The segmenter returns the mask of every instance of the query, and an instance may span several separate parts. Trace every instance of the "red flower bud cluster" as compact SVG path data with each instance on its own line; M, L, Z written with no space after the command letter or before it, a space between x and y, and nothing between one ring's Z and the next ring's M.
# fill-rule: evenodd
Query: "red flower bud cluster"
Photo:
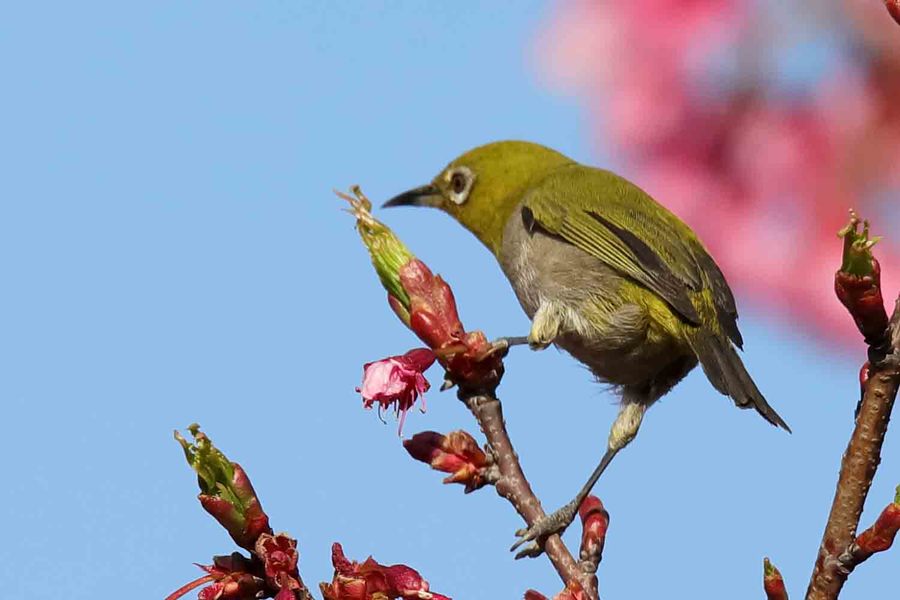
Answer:
M371 556L361 564L347 559L340 544L334 543L332 549L332 560L335 570L332 582L319 584L325 600L384 600L407 599L434 600L450 600L448 597L429 591L429 585L417 571L405 565L395 565L387 566L379 564Z
M169 595L165 600L176 600L197 587L210 583L198 592L198 600L246 600L257 598L266 593L266 583L263 578L250 573L254 563L237 552L227 556L215 556L212 565L196 565L208 574L191 582Z
M767 600L788 600L788 597L783 579L778 569L770 562L768 558L764 558L764 590L766 594Z
M371 203L357 186L353 186L352 195L336 193L351 204L350 212L356 219L357 230L368 250L377 274L388 295L388 302L398 317L434 352L447 371L448 381L475 386L496 384L503 370L500 356L492 351L492 346L482 332L466 332L460 320L452 291L440 276L436 276L423 262L417 259L396 235L385 225L371 215Z
M362 394L364 407L370 408L377 402L380 411L393 405L399 419L398 433L401 432L406 414L420 396L422 397L422 411L424 412L424 394L431 386L423 374L435 361L435 355L431 350L420 348L411 350L403 355L394 356L365 364L362 385L355 390Z
M884 509L874 524L857 537L855 543L854 554L858 561L864 560L875 553L885 551L891 547L900 528L900 487L898 487L895 500Z
M553 600L590 600L588 595L579 583L575 582L569 582L564 590L553 597ZM547 600L546 596L534 590L527 590L524 596L525 600Z
M418 337L436 352L441 363L447 370L450 379L458 383L478 384L483 381L495 379L502 370L500 356L491 353L491 344L481 331L466 332L459 318L454 296L451 289L441 277L434 275L426 265L417 259L413 259L400 268L399 275L401 285L409 297L409 326ZM393 307L397 300L390 299Z
M231 555L214 557L213 565L199 567L216 581L201 590L198 595L198 600L241 600L245 598L254 598L266 590L265 580L248 572L252 569L251 561L236 552Z
M297 550L297 541L283 533L274 535L264 534L257 539L255 554L262 562L266 580L270 589L279 590L275 600L293 600L295 593L305 589L300 578L298 567L299 554Z
M311 600L308 590L301 580L298 569L299 557L296 540L282 533L273 535L268 519L244 470L236 463L229 461L195 423L188 428L194 440L190 443L176 431L174 436L182 446L189 464L197 473L201 493L199 497L202 506L227 530L237 544L251 552L251 559L238 553L215 557L212 565L199 567L208 574L184 586L169 596L166 600L176 600L197 587L206 585L198 594L198 600L252 600L271 596L278 600Z
M469 493L491 483L490 460L471 435L459 429L446 435L431 431L417 433L410 439L403 442L404 447L414 459L427 463L434 469L451 474L442 481L446 483L459 483L465 485L465 492Z

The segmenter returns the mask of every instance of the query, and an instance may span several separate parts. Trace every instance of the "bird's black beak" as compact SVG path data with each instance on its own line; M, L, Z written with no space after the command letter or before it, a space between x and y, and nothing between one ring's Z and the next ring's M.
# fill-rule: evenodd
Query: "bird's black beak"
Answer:
M404 192L392 198L383 204L382 208L401 206L434 206L438 200L440 196L439 192L435 186L428 184Z

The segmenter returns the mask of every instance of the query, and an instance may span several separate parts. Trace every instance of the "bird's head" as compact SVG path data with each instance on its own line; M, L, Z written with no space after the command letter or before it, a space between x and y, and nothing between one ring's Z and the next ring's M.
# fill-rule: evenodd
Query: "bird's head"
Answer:
M444 168L430 183L399 194L385 203L383 207L404 206L429 206L446 212L468 229L495 254L499 254L505 224L531 184L541 179L555 169L573 161L558 152L537 144L519 141L501 141L478 147L461 155Z

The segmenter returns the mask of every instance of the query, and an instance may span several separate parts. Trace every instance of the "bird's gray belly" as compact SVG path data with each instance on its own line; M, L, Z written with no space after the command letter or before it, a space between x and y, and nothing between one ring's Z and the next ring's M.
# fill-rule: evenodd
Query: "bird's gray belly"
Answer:
M685 359L683 351L674 340L658 340L649 334L652 323L645 307L624 301L619 289L624 282L623 278L599 260L571 244L539 230L529 231L517 212L507 223L499 256L500 264L526 314L532 319L542 304L549 303L562 308L565 316L559 336L554 343L585 365L602 381L624 386L640 386L649 384L672 363Z
M510 219L505 228L499 258L501 266L527 315L532 318L542 303L552 302L574 309L589 301L613 306L618 303L616 293L622 279L599 260L571 244L539 230L528 231L517 211Z

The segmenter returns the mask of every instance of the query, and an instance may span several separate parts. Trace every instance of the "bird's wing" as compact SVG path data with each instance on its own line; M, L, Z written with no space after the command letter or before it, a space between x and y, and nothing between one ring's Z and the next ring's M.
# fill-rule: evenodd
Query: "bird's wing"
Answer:
M699 325L701 320L692 298L709 290L719 320L726 334L740 347L741 339L736 324L737 314L733 296L720 270L691 230L675 216L630 182L607 171L574 165L553 173L527 194L523 200L523 217L525 221L584 250L620 273L654 292L687 322Z

